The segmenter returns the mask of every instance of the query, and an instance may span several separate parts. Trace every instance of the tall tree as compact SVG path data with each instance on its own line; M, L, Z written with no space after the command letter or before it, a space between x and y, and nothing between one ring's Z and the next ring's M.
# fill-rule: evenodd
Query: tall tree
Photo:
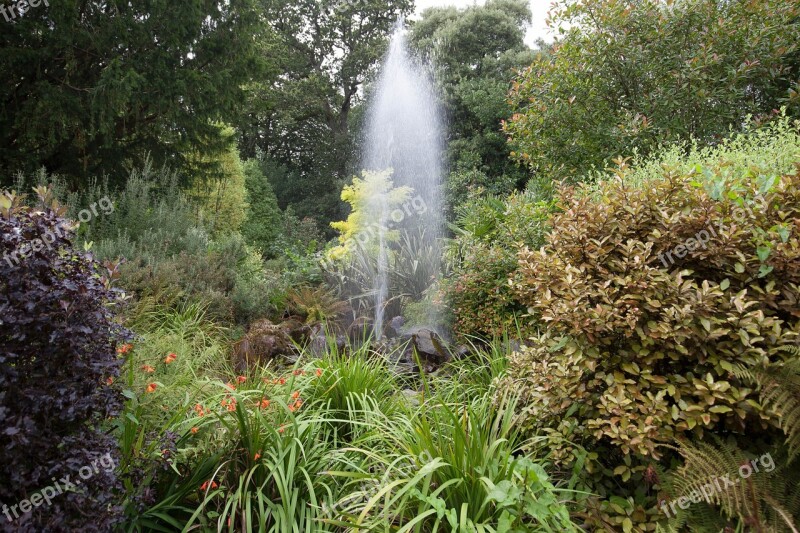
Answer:
M126 162L137 163L148 151L156 162L182 166L182 154L191 151L209 152L226 147L215 121L232 121L245 93L239 87L260 72L265 60L256 54L256 37L264 28L254 0L198 0L179 4L165 0L133 0L123 1L61 0L32 7L8 22L0 21L0 73L0 181L8 181L16 171L28 171L41 166L79 181L88 176L107 173L113 181Z
M783 0L560 0L553 11L555 25L567 28L549 57L541 57L517 80L512 96L517 112L506 126L519 161L526 163L539 180L580 180L593 168L605 168L612 157L646 153L664 143L694 138L703 143L711 142L746 123L749 116L765 116L784 105L796 116L800 110L800 4Z
M512 114L506 97L517 70L529 66L536 55L524 42L525 28L532 18L527 0L488 0L485 5L476 5L460 10L452 7L432 8L425 11L421 19L412 26L411 42L422 56L434 64L439 87L443 94L449 118L449 158L452 171L448 179L448 196L451 204L463 202L469 188L480 188L491 193L506 193L525 180L525 174L509 158L509 150L500 124Z
M265 16L278 41L269 44L268 53L279 61L281 74L277 80L254 83L251 88L246 120L241 124L243 156L253 157L259 147L270 159L286 168L289 179L280 180L280 176L270 176L282 208L292 205L298 216L314 216L325 228L329 221L338 217L339 192L351 172L352 155L351 112L360 100L360 89L384 53L387 37L396 19L411 12L414 0L265 0Z

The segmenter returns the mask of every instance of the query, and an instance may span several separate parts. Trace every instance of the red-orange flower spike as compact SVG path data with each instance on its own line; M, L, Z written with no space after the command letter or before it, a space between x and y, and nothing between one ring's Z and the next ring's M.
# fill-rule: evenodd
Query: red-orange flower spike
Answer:
M236 390L236 386L229 382L225 384L225 387L232 391L234 391Z
M323 371L321 368L317 368L315 374L316 372L316 376L319 377L322 375Z
M149 365L146 364L141 366L141 370L142 370L146 373L151 373L155 372L155 368Z
M191 429L191 433L194 434L198 433L199 429L198 427L192 427Z
M247 377L245 376L237 376L237 378L236 379L239 384L245 383L247 381Z
M218 488L218 484L215 482L211 480L205 482L201 485L200 490L204 491L208 489L210 485L210 489L214 489Z
M112 385L114 381L114 377L112 376L107 378L106 383L109 387L110 386Z
M300 392L298 391L294 391L291 396L292 399L298 399L300 395Z
M133 347L131 344L125 344L123 345L117 349L117 353L120 354L125 354L129 352Z
M167 364L171 364L177 357L178 356L174 353L169 353L164 360L164 363Z
M146 391L147 393L151 393L155 391L157 387L157 384L155 383L151 383L147 385Z
M270 400L266 399L262 399L260 403L260 408L263 409L269 408L270 404Z
M234 398L227 397L222 399L221 405L227 409L229 411L235 411L236 409L237 402L235 398Z
M259 450L254 456L254 461L256 461L261 458L261 454Z

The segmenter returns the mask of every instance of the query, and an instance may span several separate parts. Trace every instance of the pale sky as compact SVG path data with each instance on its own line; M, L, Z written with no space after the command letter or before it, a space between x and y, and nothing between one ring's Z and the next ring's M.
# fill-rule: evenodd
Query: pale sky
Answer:
M545 20L552 0L530 0L533 22L527 34L526 41L529 45L533 46L534 40L540 37L548 41L552 41L552 37L547 30ZM483 4L485 0L416 0L417 14L421 13L425 9L430 7L447 6L455 6L461 8L476 4Z

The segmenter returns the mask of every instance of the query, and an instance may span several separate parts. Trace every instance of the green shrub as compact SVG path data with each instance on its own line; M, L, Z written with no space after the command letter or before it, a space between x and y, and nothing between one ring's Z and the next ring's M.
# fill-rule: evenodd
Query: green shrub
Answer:
M505 332L516 330L516 316L524 313L525 307L516 297L509 282L517 266L516 250L525 245L535 247L541 244L547 229L546 218L550 208L546 203L538 202L529 194L515 194L504 200L493 197L474 200L458 209L457 237L450 251L452 267L452 274L443 283L446 302L454 317L454 330L460 335L479 335L489 337L502 337Z
M555 181L582 179L591 169L604 169L614 157L652 153L665 143L697 139L704 144L715 144L732 130L739 131L754 116L762 121L784 105L795 118L800 111L798 47L800 6L783 0L740 1L694 0L656 1L558 0L551 11L553 26L564 28L559 40L548 52L539 56L515 81L510 96L515 114L503 125L513 147L512 157L528 166L536 176Z
M481 394L470 399L460 398L457 403L446 404L434 396L405 418L387 418L375 422L389 449L376 454L370 449L361 450L369 460L370 470L361 480L361 490L352 492L346 500L351 506L339 504L344 524L360 530L387 531L403 526L402 531L426 532L453 531L576 531L563 500L568 498L555 488L543 465L529 456L518 454L520 441L513 419L513 401L494 401L490 394Z
M781 430L780 407L762 403L753 382L736 377L735 369L780 368L794 357L789 348L798 343L800 309L797 298L800 281L800 173L750 167L743 158L739 164L720 163L682 173L663 168L661 179L650 178L642 188L629 186L627 166L623 161L615 175L593 187L564 188L557 202L562 210L551 217L552 230L542 250L521 249L514 294L530 311L532 324L545 326L546 332L510 358L509 374L500 388L521 393L520 424L531 432L547 431L553 441L554 455L565 466L576 465L581 453L567 440L590 449L586 470L592 481L591 488L604 497L614 494L632 498L631 508L609 519L613 528L627 520L642 524L655 519L654 494L641 489L655 480L654 466L671 458L665 447L683 439L696 442L709 433L737 435L759 434L761 445L750 439L745 446L781 446L786 437Z
M245 221L242 227L242 233L248 243L256 248L266 256L274 255L275 251L274 247L281 234L283 218L272 186L267 177L267 173L261 167L272 165L269 161L261 161L253 159L245 162L244 167L245 183L247 191L247 200L249 207Z

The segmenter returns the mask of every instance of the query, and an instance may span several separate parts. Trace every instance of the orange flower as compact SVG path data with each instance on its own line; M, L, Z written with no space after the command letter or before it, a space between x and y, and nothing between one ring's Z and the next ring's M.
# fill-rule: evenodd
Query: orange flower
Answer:
M284 426L280 426L278 430L279 433L284 433L285 429L285 427Z
M214 489L218 488L218 484L212 480L210 480L205 482L201 485L200 490L204 491L208 489L210 483L210 489Z
M237 376L237 382L241 384L246 382L247 381L247 377L245 376Z
M120 354L125 354L129 352L133 347L131 344L124 344L117 349L117 353Z
M167 364L171 364L177 357L178 356L174 353L169 353L164 360L164 363Z
M112 376L110 377L108 377L106 381L106 384L110 386L112 385L114 381L114 377Z
M300 392L298 391L294 391L291 396L292 399L298 399L300 395Z
M225 385L225 387L232 391L234 391L236 390L236 386L229 382L228 381Z
M317 368L316 371L316 376L319 377L322 375L323 371L321 368Z
M191 431L192 434L194 434L198 433L199 429L198 427L192 427L190 431Z
M142 370L146 373L151 373L155 372L155 368L149 365L146 364L141 366L141 370Z
M254 461L258 461L256 460L260 459L261 455L260 451L254 455Z
M273 380L273 384L285 385L286 381L285 378L280 378Z
M151 383L147 385L146 391L147 393L151 393L155 391L157 387L157 384L155 383Z
M266 399L262 399L260 403L260 408L263 409L269 408L270 404L270 400Z
M305 370L301 369L297 369L293 371L293 375L297 376L300 375L305 375Z
M229 411L235 411L237 402L236 399L228 396L228 397L223 398L221 402L222 407L227 407L225 408Z

